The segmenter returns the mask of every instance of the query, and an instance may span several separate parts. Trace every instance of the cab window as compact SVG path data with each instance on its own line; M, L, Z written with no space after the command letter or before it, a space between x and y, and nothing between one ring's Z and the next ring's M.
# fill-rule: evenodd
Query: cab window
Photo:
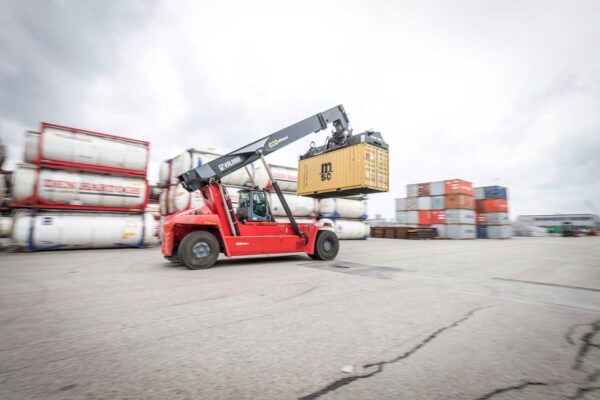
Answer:
M257 216L262 217L266 217L267 215L267 209L265 192L259 191L255 191L257 192L253 192L253 213Z
M250 205L250 193L248 192L239 192L239 194L238 207L242 208L243 207L249 207Z

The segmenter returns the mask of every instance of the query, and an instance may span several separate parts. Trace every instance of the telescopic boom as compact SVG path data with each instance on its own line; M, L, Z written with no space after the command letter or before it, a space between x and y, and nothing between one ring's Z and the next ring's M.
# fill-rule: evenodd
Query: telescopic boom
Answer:
M192 192L207 184L212 180L218 180L258 160L263 156L270 154L312 133L327 129L328 125L332 123L334 130L334 137L346 136L349 129L349 121L343 106L339 105L326 111L319 113L260 139L243 147L180 175L178 178L182 185L187 191Z

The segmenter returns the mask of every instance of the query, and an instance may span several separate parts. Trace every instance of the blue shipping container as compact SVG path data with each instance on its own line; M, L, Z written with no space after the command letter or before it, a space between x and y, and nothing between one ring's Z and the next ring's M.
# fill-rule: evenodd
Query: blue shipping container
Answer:
M487 238L487 226L477 226L477 237L480 238Z
M489 187L484 187L485 199L507 199L507 190L505 187L497 186L487 186Z

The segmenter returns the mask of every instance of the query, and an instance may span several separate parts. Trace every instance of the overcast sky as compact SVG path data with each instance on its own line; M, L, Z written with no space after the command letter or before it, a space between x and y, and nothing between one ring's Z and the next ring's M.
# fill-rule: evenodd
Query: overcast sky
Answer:
M150 179L156 181L159 163L190 147L228 151L342 102L348 111L355 133L370 128L380 131L391 146L390 194L369 195L369 211L390 218L394 215L393 198L405 196L405 184L463 177L478 186L498 184L509 187L511 213L600 212L600 1L314 1L233 2L219 1L12 1L0 0L0 136L8 148L7 170L23 159L23 132L45 121L152 141ZM271 162L296 165L297 155L304 152L312 139L320 143L327 135L322 132L271 156Z

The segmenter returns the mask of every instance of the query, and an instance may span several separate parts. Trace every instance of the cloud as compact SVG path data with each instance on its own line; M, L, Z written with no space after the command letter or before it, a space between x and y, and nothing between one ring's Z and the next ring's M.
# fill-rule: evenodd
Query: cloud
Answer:
M152 144L151 180L155 180L160 162L189 147L231 150L329 107L344 103L356 132L370 128L380 130L391 146L391 194L370 195L369 212L393 217L393 198L403 196L408 183L464 177L478 185L501 184L510 187L512 214L542 212L590 212L588 202L600 209L598 176L600 119L597 112L600 100L600 5L596 2L546 2L542 9L537 2L465 3L332 2L304 3L261 2L128 2L108 5L104 2L47 2L40 4L12 1L0 18L0 131L9 147L9 166L21 159L22 132L46 121L150 140ZM305 151L311 139L321 143L327 134L322 132L272 155L272 162L294 165L297 155Z

